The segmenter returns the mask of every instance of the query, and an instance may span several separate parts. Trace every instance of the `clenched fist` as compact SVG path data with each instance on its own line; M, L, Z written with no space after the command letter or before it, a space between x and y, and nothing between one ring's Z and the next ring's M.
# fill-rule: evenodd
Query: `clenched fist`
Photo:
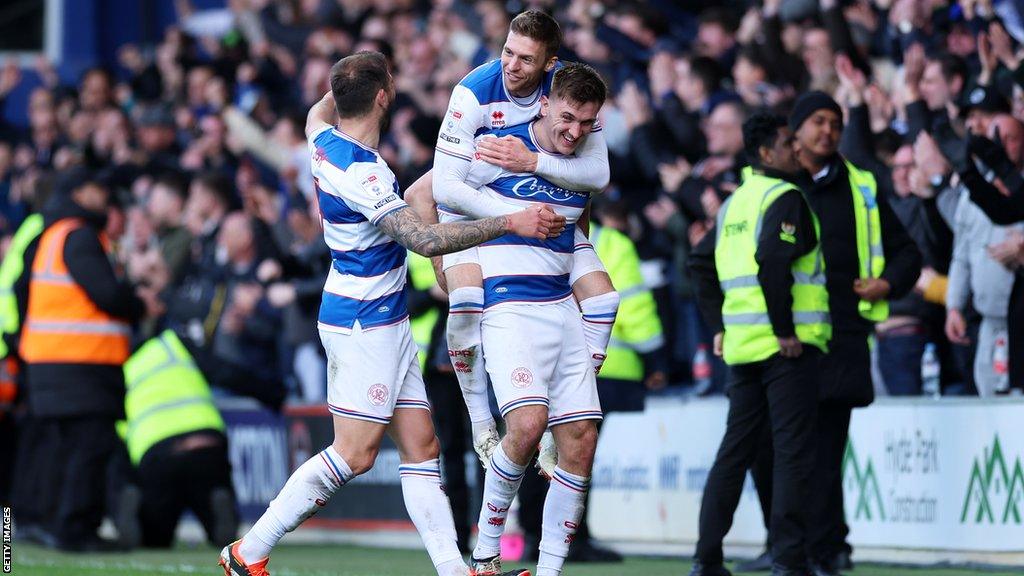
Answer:
M508 216L508 232L517 235L542 240L556 237L565 229L566 223L565 217L555 213L548 205L538 204Z

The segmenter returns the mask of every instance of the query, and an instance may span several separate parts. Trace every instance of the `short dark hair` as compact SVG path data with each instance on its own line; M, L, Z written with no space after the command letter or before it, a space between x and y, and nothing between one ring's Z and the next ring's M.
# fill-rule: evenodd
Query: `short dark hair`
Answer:
M586 64L578 62L569 62L557 70L553 76L551 94L555 96L577 104L596 102L599 107L604 105L607 95L607 85L595 69Z
M172 194L183 202L187 199L188 189L188 181L182 174L174 172L166 172L159 175L153 183L153 186L160 185L167 189Z
M234 197L234 190L232 181L225 175L220 172L213 170L209 170L199 174L194 178L193 183L197 183L211 193L216 201L228 212L237 204Z
M783 116L769 113L760 112L753 115L745 121L742 127L745 153L752 166L761 167L759 149L763 147L771 147L775 145L778 134L780 128L787 126L787 121Z
M959 76L965 83L969 75L968 65L964 59L954 54L946 53L940 53L931 58L933 60L939 63L943 78L949 83L954 77Z
M760 49L758 45L748 44L740 47L736 55L736 60L743 59L747 60L752 65L762 69L769 78L772 76L772 68L770 59L765 54L764 50Z
M721 86L724 75L722 68L717 61L709 57L703 56L697 56L690 59L690 65L691 75L697 78L703 85L706 93L710 94L718 90Z
M562 35L559 24L549 15L541 10L531 9L518 14L510 23L510 32L525 36L545 45L547 59L554 56L561 47Z
M378 52L362 51L339 60L330 70L330 83L339 118L352 118L366 114L371 111L378 92L389 88L391 81L387 60L384 55Z
M87 186L92 185L98 186L109 191L109 186L107 182L101 178L98 172L83 166L75 166L60 173L57 177L56 189L64 196L69 197L74 193Z
M699 20L699 24L716 24L720 26L728 33L735 33L739 27L739 20L735 15L735 11L719 6L713 6L703 10L700 15Z

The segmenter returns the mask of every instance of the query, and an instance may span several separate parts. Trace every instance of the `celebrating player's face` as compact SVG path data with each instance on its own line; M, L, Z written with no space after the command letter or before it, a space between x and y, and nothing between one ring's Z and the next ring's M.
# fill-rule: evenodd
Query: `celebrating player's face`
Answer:
M523 97L528 96L536 89L547 70L554 65L554 57L548 57L545 47L542 43L526 36L510 31L503 49L501 59L505 88L512 96Z
M559 154L568 155L574 153L579 145L592 130L597 119L600 106L597 102L581 103L576 103L569 100L556 97L552 97L544 103L542 113L544 117L543 124L549 132L551 143Z

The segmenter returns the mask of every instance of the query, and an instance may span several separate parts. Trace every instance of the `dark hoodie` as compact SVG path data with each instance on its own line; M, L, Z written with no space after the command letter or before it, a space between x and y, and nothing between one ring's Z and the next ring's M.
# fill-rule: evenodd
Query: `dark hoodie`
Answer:
M88 224L72 232L66 240L63 255L70 275L99 309L117 318L134 323L145 315L145 303L135 295L132 285L119 279L101 243L99 234L106 225L106 215L87 211L72 201L65 195L57 195L44 209L44 220L47 228L59 220L67 218L80 218ZM34 415L44 417L97 416L124 418L124 398L125 386L122 366L47 363L26 365L25 379L29 392L30 407ZM29 274L24 274L15 287L22 319L27 307ZM26 253L26 265L29 270L37 249L35 245Z

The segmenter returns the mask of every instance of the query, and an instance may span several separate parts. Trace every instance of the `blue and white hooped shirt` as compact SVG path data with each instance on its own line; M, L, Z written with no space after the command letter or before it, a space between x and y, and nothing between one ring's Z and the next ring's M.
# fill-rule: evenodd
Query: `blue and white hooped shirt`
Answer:
M484 279L485 309L506 303L550 303L561 302L572 295L569 279L573 261L575 227L590 198L590 193L567 190L533 173L513 173L478 160L472 163L467 183L517 208L524 208L538 202L544 203L567 218L566 229L555 239L539 240L508 234L481 244L478 249L479 259ZM521 139L531 151L553 155L558 154L541 149L536 143L533 132L534 123L525 123L507 128L485 131L479 138L511 136Z
M325 240L332 253L332 266L325 283L318 323L320 330L349 334L356 322L364 329L395 324L408 318L405 288L407 272L405 248L376 227L376 223L387 214L407 206L400 194L394 174L376 151L363 145L335 128L327 127L309 136L312 170L323 224Z

